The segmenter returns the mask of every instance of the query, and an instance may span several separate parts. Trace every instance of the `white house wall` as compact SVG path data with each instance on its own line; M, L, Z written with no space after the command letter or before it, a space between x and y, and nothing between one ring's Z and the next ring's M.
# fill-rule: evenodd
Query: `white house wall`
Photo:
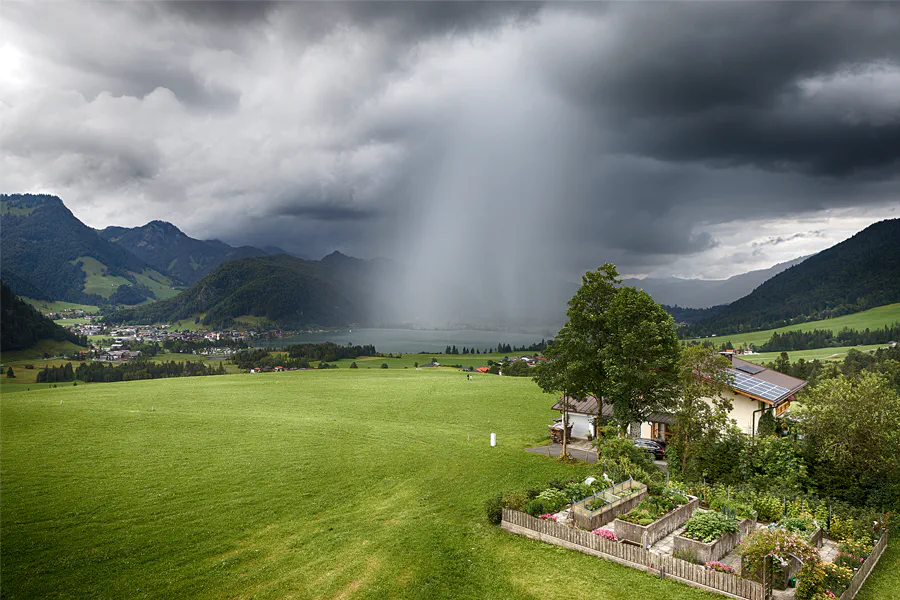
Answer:
M569 413L568 419L569 423L572 427L572 436L577 437L586 437L588 433L593 433L593 428L590 421L592 417L588 415L577 413Z
M744 433L751 434L754 422L754 412L762 407L763 403L740 394L728 391L722 394L732 401L732 410L729 414L729 418L733 419L737 425ZM641 423L641 438L652 438L652 425L648 422ZM756 413L755 421L757 424L762 413ZM712 399L704 398L708 403L712 404Z

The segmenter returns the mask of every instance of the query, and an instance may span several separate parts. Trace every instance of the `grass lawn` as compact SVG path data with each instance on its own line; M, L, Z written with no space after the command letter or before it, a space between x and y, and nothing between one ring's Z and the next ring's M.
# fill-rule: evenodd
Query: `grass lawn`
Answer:
M592 471L588 465L568 466L522 450L542 437L552 416L552 400L527 379L478 376L472 381L441 371L343 369L337 370L173 379L59 388L0 396L2 577L4 598L438 598L629 599L713 600L717 596L589 556L507 534L484 521L483 501L495 491L542 483L553 477L584 476ZM498 433L498 448L488 447L491 431Z
M43 358L45 353L51 356L65 355L87 349L71 342L42 339L29 349L3 352L0 358L5 365L12 363L27 361L37 361Z
M884 347L883 343L874 345L868 345L837 347L797 351L789 351L788 354L791 361L795 362L801 358L807 361L817 360L843 360L851 348L863 352L871 352L880 347ZM768 352L756 354L740 356L745 360L756 363L771 362L780 356L780 352Z
M831 319L810 322L774 329L741 334L734 334L703 338L699 341L708 340L718 346L730 340L735 348L745 343L750 344L761 345L769 340L774 332L782 333L795 330L810 331L815 329L824 330L829 329L836 332L846 327L854 330L877 329L900 321L900 303L895 303L844 316Z
M856 597L856 600L900 600L900 534L894 534L878 564Z
M80 309L89 314L96 314L100 308L96 306L68 302L62 301L52 301L32 299L25 297L21 297L22 300L30 304L42 313L59 312L69 309Z

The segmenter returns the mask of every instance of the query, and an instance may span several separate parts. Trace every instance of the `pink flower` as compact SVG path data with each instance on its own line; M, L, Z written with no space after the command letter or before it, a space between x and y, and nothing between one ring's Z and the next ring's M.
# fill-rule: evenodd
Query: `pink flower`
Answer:
M553 514L547 513L543 514L541 514L539 518L547 520L557 521L557 516Z
M607 529L599 528L592 531L591 533L612 541L618 541L618 539L614 532Z

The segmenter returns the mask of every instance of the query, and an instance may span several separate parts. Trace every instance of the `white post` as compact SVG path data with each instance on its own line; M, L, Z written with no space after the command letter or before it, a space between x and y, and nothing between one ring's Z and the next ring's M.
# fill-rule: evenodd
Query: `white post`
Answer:
M496 433L492 432L490 435L490 443L491 447L495 447L496 445Z

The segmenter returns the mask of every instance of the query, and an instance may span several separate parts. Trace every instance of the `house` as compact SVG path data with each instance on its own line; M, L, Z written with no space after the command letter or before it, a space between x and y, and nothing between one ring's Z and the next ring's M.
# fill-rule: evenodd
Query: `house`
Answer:
M588 396L581 400L568 398L568 420L572 428L572 437L585 437L589 434L594 435L595 431L593 422L597 415L597 398L593 396ZM664 428L671 428L674 424L674 416L664 413L655 413L650 417L652 422ZM602 409L602 418L611 419L613 415L612 403L604 402ZM638 423L629 427L629 432L632 437L646 437L641 435L641 428ZM552 409L562 412L565 395L553 405Z
M436 362L432 362L430 363L429 363L421 365L421 367L440 367L440 363Z
M722 395L732 401L732 409L729 416L744 433L752 434L756 431L760 416L767 411L772 411L775 416L782 416L787 412L796 394L806 386L808 382L744 360L731 353L722 353L731 363L731 367L726 370L732 379L729 388ZM569 420L573 426L572 433L573 437L583 437L593 431L592 420L597 416L597 398L589 396L582 400L569 399ZM630 427L629 434L633 437L666 440L672 436L675 420L673 415L661 412L652 414L647 421ZM604 403L602 417L612 417L612 404ZM562 411L563 397L553 406L553 410Z
M482 366L475 368L476 369L474 370L480 373L488 373L490 370L490 368L486 366Z
M807 386L808 382L744 360L730 352L721 353L730 361L731 365L726 371L731 378L729 389L722 394L732 402L732 409L729 415L743 432L751 435L755 433L759 419L765 411L772 411L775 417L784 415L788 410L797 393ZM657 439L666 439L671 436L671 431L660 423L646 422L641 425L641 437Z

